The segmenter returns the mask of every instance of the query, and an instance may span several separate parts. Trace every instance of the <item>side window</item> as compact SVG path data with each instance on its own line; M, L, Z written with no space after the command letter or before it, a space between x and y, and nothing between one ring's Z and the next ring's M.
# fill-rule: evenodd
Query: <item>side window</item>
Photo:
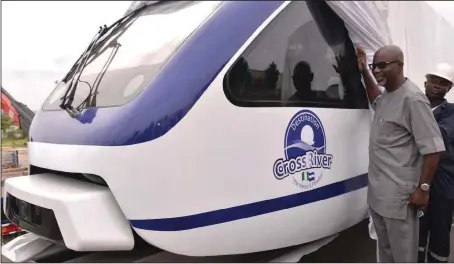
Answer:
M355 51L343 21L329 7L324 1L294 1L287 6L260 34L235 63L224 78L224 89L227 97L234 104L240 106L270 106L283 107L287 106L368 109L368 105L366 93L357 67Z

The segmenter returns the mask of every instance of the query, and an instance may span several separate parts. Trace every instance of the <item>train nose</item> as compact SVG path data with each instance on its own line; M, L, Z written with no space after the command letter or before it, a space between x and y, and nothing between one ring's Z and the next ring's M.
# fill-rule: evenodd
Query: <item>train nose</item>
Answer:
M134 237L129 223L108 187L73 179L51 173L45 173L12 178L5 180L5 214L12 222L24 229L40 236L59 242L63 242L67 248L77 251L98 251L131 250L134 245Z

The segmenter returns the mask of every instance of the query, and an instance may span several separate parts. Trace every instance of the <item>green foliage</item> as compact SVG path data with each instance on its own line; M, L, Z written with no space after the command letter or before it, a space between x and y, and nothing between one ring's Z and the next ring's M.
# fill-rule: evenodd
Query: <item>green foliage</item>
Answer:
M2 113L1 116L1 129L2 133L4 133L10 129L14 124L10 117Z
M280 74L278 68L277 70L277 66L273 61L268 67L265 71L265 75L266 85L268 89L272 89L272 90L276 89L276 85Z
M250 86L251 84L252 79L249 70L248 62L242 57L241 56L232 68L230 72L229 85L233 87L241 87L241 92L245 86L246 87Z
M20 139L24 137L24 133L22 129L18 128L16 128L14 123L8 115L2 114L1 117L1 125L2 139Z

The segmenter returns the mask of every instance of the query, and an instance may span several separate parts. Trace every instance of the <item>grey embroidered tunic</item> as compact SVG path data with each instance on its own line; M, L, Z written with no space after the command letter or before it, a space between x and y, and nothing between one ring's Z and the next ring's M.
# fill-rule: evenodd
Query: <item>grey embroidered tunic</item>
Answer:
M369 147L369 172L368 203L371 208L383 217L403 220L407 218L407 203L411 194L418 185L423 161L423 155L444 151L445 149L439 128L433 115L427 98L415 84L407 79L403 85L393 92L385 92L374 100L372 107L375 113L371 128Z

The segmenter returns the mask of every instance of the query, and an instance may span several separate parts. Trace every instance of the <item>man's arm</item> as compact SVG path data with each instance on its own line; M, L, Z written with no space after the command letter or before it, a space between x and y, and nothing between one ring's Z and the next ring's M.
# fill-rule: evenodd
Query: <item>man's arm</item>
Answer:
M439 127L434 117L428 102L421 98L419 98L409 103L409 118L410 128L420 153L424 156L423 160L423 164L420 177L420 184L424 183L431 184L434 175L438 165L439 153L445 151L445 148Z
M439 152L435 153L433 153L424 155L423 158L423 163L420 178L420 184L426 183L430 185L432 183L436 169L437 169L439 158Z
M420 153L423 155L423 163L420 176L419 184L431 184L438 165L439 153L445 150L444 142L441 136L440 130L431 110L428 100L417 94L415 98L408 103L408 124L409 128L412 133ZM418 188L411 194L409 203L421 209L426 210L429 198L429 192L424 191L420 188Z
M379 89L377 84L375 83L375 79L370 72L366 69L362 71L362 75L365 83L367 93L369 101L372 106L374 111L376 106L374 103L377 103L375 102L381 95L381 93Z
M451 154L454 155L454 111L453 111L449 114L444 116L438 123L442 137L445 143L446 151L447 151Z
M375 78L372 75L368 70L367 68L366 55L363 49L361 48L357 48L356 53L358 65L358 68L360 72L363 77L365 84L368 98L372 108L375 112L376 108L377 102L381 95L381 92L375 82Z

